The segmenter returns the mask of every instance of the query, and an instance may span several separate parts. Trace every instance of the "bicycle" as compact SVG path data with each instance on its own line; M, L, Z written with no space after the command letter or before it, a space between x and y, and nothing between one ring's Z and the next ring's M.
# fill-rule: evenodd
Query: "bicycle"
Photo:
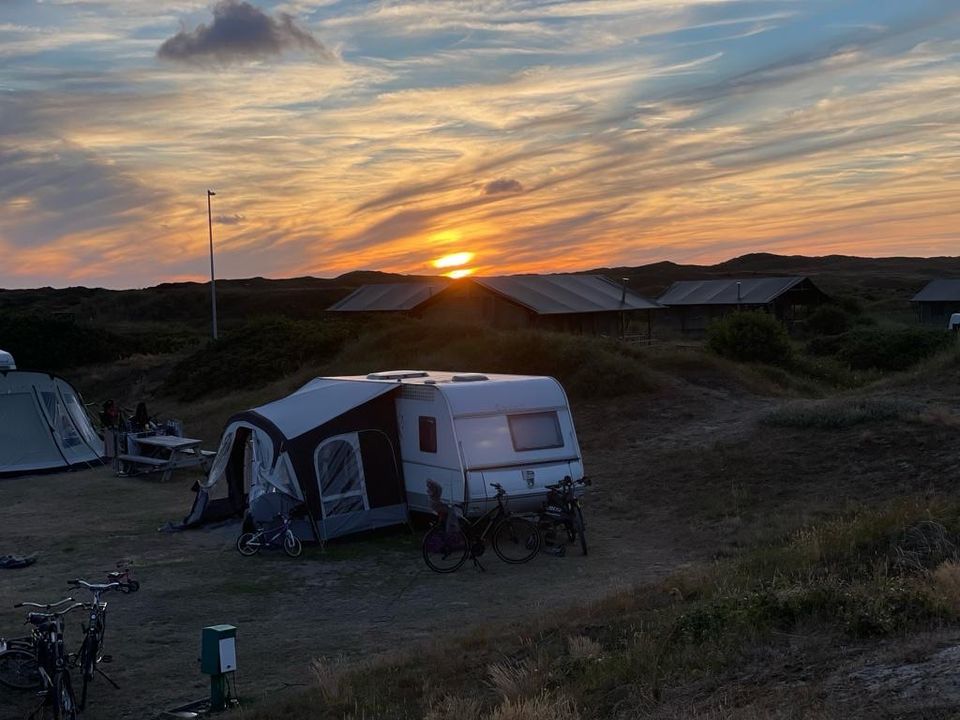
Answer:
M80 710L85 709L89 685L98 672L116 689L120 689L118 685L98 667L100 663L112 663L112 657L103 653L106 628L107 603L100 598L104 593L114 590L126 593L139 591L139 582L130 577L131 573L129 569L108 573L108 583L90 583L79 578L68 581L68 585L89 590L92 594L92 601L83 605L89 611L88 624L83 627L84 637L79 651L74 659L74 666L79 667L82 681L79 705Z
M37 646L35 637L32 633L30 636L6 639L0 637L0 684L12 689L21 690L33 690L42 688L43 680L39 670L37 656ZM49 610L73 602L73 598L67 598L59 602L42 606L37 606Z
M506 505L506 493L500 484L490 483L496 491L496 504L474 521L467 520L458 506L441 503L440 498L441 490L439 484L428 482L428 493L439 519L425 535L422 544L423 559L430 569L439 573L451 573L460 568L469 557L480 571L485 571L479 559L485 551L487 537L490 536L494 551L501 560L510 564L520 564L528 562L536 556L541 546L541 538L537 525L528 519L510 513Z
M281 537L283 551L290 557L295 558L300 556L302 552L302 544L300 540L291 529L291 518L281 513L276 515L273 519L282 521L280 525L270 529L260 527L254 532L247 532L240 535L235 544L240 555L251 556L257 553L262 547L272 547L280 543Z
M546 486L548 493L544 506L539 515L541 527L554 535L558 526L563 528L570 542L579 541L583 556L587 555L588 551L581 503L575 491L576 486L591 486L591 481L586 478L574 481L569 476L565 476L560 482Z
M74 600L69 598L54 604L44 605L28 602L19 603L13 607L35 607L45 612L28 612L27 620L33 627L33 640L36 651L37 671L41 678L42 690L42 700L35 710L28 716L28 720L79 720L79 710L72 686L70 674L70 660L65 650L63 634L64 617L74 610L84 607L83 603L75 603L61 610L52 609Z

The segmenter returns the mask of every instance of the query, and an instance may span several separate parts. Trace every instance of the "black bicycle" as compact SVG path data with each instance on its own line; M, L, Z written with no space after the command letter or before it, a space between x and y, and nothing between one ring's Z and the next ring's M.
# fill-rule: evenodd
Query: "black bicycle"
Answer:
M112 657L103 653L106 628L107 604L102 598L103 594L110 591L129 593L139 591L139 582L133 579L129 569L108 573L108 583L90 583L81 579L69 580L68 584L74 587L88 589L92 594L92 601L83 605L89 612L88 621L83 628L84 636L80 649L74 660L75 666L79 668L82 680L79 705L79 709L83 710L86 706L88 687L98 673L108 681L114 688L119 689L118 685L99 668L100 663L111 663Z
M16 638L0 638L0 684L12 689L21 690L40 690L43 686L43 680L39 670L37 655L37 644L34 632L30 635ZM66 598L60 602L36 607L47 610L51 610L73 602L73 598Z
M287 555L294 558L298 557L302 552L302 543L291 528L291 518L283 514L277 514L274 519L282 522L278 525L272 528L259 527L256 532L247 532L240 535L235 543L239 553L245 556L251 556L257 553L261 548L281 545Z
M440 488L436 483L428 483L428 492L438 520L424 536L422 547L423 558L428 567L437 573L449 573L458 570L470 557L477 569L484 570L479 560L485 550L488 536L497 556L506 563L521 564L530 561L540 551L541 537L536 524L526 518L511 514L507 508L505 491L500 484L490 483L496 491L496 505L474 521L467 520L458 506L440 502Z
M588 486L592 483L586 478L575 481L566 475L559 483L546 486L548 493L545 503L539 515L540 524L549 540L554 539L558 532L564 533L570 542L578 541L584 556L588 551L581 503L576 492L576 486ZM561 549L566 546L558 545Z
M79 712L70 677L70 659L65 649L63 633L64 617L74 610L85 606L81 603L75 603L59 610L53 609L73 600L69 598L51 605L45 605L27 602L19 603L14 607L33 607L43 612L28 612L27 622L33 626L32 637L36 653L37 671L40 677L42 689L42 700L36 709L28 716L28 720L77 720Z

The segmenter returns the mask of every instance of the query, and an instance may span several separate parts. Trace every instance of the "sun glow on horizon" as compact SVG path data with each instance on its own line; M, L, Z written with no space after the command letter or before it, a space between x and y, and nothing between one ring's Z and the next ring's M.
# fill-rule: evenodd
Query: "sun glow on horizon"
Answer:
M469 276L475 272L475 268L462 268L460 269L453 270L445 274L445 276L454 279L458 279Z

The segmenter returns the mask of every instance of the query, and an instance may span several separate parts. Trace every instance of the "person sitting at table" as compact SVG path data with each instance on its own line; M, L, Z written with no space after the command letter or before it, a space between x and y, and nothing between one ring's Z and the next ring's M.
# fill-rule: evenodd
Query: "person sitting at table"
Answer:
M120 414L115 401L111 399L104 402L100 418L101 423L104 428L116 429L119 423L120 418Z
M133 431L140 432L155 430L157 426L152 420L149 415L145 402L139 402L136 408L134 415L130 420Z

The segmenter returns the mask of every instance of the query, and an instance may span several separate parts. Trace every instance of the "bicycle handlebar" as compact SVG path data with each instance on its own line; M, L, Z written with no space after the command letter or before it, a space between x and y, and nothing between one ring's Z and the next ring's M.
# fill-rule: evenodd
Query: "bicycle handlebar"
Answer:
M56 607L63 605L67 603L74 602L74 598L69 597L55 603L47 604L42 604L30 602L21 602L14 605L14 608L29 607L33 607L46 610L50 610Z
M575 485L588 486L592 486L592 481L586 477L576 480L572 480L568 475L556 484L548 484L543 487L550 489L557 490L566 487L571 487Z
M92 591L102 591L121 587L122 583L116 581L102 584L90 583L84 580L77 578L67 581L68 585L76 587L82 587Z
M139 583L135 580L127 580L123 582L115 581L100 584L88 582L79 578L67 580L67 584L74 587L81 587L96 593L117 589L121 592L126 593L136 592L139 588Z
M42 621L46 621L54 618L58 618L62 617L76 609L81 608L86 608L87 605L78 602L62 610L51 612L44 612L40 613L36 612L32 612L28 613L26 623L32 623L36 624Z

